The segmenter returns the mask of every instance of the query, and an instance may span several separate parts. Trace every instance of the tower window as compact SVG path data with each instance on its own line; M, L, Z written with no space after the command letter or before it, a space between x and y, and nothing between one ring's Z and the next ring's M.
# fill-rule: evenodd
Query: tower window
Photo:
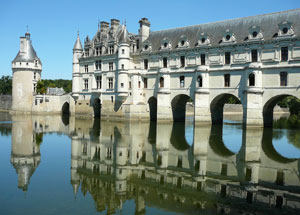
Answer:
M198 87L202 87L203 85L203 80L201 75L199 75L197 79L198 85Z
M225 64L230 64L230 52L225 52Z
M184 76L180 76L180 86L182 89L185 85L185 81L184 83L185 79L184 81Z
M123 48L122 50L122 54L125 54L125 50Z
M138 81L138 88L141 88L141 81Z
M146 78L144 78L144 86L145 90L147 87L147 83L148 79Z
M88 73L88 65L86 65L84 66L85 70L85 73Z
M129 89L131 89L132 88L131 81L129 81Z
M281 61L287 61L288 59L288 47L281 47Z
M167 58L165 58L167 57L163 58L163 68L167 68Z
M160 77L160 82L159 80L160 86L160 88L163 88L164 86L164 78L162 77Z
M181 56L180 59L181 67L185 67L185 56Z
M148 59L144 59L144 69L148 69Z
M119 84L121 85L121 88L124 88L124 83Z
M97 75L96 80L97 89L101 89L102 85L102 76L98 76Z
M205 65L205 54L202 54L200 55L201 59L201 65Z
M287 72L280 72L280 86L287 86Z
M122 63L121 68L124 69L124 64L123 65Z
M33 85L33 92L36 93L37 84L35 82Z
M251 50L251 58L252 62L257 62L258 58L256 57L258 57L257 50Z
M113 78L108 78L108 89L113 89Z
M109 62L109 71L113 71L113 62Z
M252 74L249 74L249 86L255 86L255 77L254 73L250 73Z
M84 89L87 90L88 90L88 79L85 79L84 82Z
M36 72L34 72L34 80L36 80Z
M225 74L224 77L224 86L226 87L230 87L230 74Z
M98 60L95 62L95 66L96 70L101 70L101 60Z

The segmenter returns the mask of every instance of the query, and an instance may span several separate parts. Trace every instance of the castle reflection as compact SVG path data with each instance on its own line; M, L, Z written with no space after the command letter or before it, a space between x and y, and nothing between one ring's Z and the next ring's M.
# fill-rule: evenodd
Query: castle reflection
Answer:
M146 214L146 204L174 212L191 213L202 211L229 213L250 213L263 214L271 211L276 214L275 208L280 208L280 213L284 210L291 214L299 212L300 206L300 192L299 159L293 159L284 157L273 148L272 141L272 130L260 128L242 129L241 147L237 154L227 148L222 138L224 126L216 125L197 126L193 128L193 140L191 144L187 139L184 131L187 125L180 123L159 124L146 122L113 122L70 118L68 123L59 117L33 116L24 117L14 116L12 130L12 150L11 161L18 174L19 187L24 190L28 189L29 180L40 162L40 147L43 133L59 132L68 135L72 138L71 145L71 181L75 197L80 190L85 196L88 192L93 198L98 212L107 210L107 214L112 214L122 209L124 203L128 200L134 200L136 209L135 214Z

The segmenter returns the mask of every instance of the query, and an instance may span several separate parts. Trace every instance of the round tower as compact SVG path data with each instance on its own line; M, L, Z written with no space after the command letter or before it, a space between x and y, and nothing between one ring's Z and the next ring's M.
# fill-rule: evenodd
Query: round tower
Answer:
M118 91L118 96L126 98L128 95L129 82L128 79L128 71L130 64L130 49L128 33L125 24L122 28L119 39L118 52L118 83L117 87Z
M79 58L82 56L83 50L79 35L79 33L78 33L76 41L73 48L73 65L72 82L72 92L74 97L78 96L78 94L80 91L80 76L79 72L80 72Z
M24 37L20 37L20 49L16 57L12 62L13 79L12 82L12 110L14 111L31 112L34 98L33 96L36 92L37 83L41 78L42 64L35 51L31 43L30 35L27 31Z

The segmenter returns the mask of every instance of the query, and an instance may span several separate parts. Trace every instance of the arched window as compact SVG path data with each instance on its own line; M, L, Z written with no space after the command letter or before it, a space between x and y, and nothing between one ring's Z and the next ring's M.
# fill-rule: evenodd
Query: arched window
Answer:
M202 77L200 74L197 79L198 85L198 87L202 87L203 86L203 82Z
M160 88L163 88L164 86L164 78L162 77L160 77L160 82L159 80L160 86Z
M249 86L255 86L255 77L254 73L250 73L252 74L249 74Z

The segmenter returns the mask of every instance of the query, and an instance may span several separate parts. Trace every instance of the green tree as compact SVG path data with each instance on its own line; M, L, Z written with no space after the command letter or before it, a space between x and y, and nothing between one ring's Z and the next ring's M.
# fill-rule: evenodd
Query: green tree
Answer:
M44 94L45 92L45 84L43 80L39 80L37 83L37 90L36 88L37 94Z
M10 94L12 94L12 78L9 76L2 76L0 80L0 94L12 95Z

